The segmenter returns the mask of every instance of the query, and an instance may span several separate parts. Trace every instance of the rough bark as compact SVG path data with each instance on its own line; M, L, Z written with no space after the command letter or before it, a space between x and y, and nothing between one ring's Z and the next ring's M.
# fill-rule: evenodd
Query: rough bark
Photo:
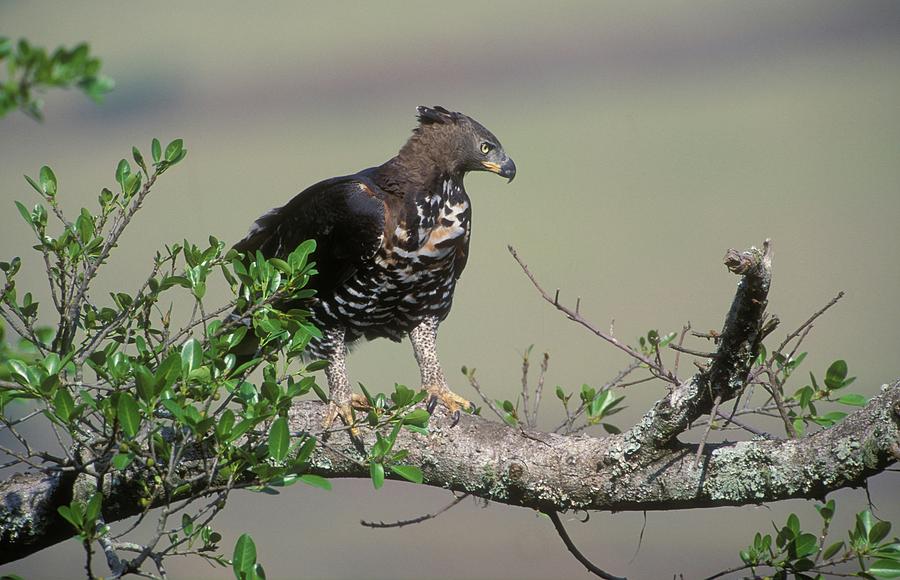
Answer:
M724 402L735 397L742 389L764 333L762 324L770 278L770 257L767 249L726 255L726 265L742 278L718 342L718 350L707 369L673 388L626 433L599 438L586 435L569 436L519 429L474 416L463 416L456 426L440 411L431 420L428 436L402 431L395 446L410 451L404 462L421 467L425 484L465 492L498 502L546 511L574 509L607 510L658 510L753 504L792 498L817 498L842 487L857 486L898 459L900 452L900 380L886 386L864 407L834 427L802 439L746 441L703 446L698 468L693 467L698 445L681 443L677 437L696 419L710 412L717 396ZM70 529L56 512L56 506L86 494L72 477L25 474L0 482L0 563L16 560L68 537ZM364 454L345 432L333 433L316 450L312 462L314 472L329 477L369 477ZM138 481L128 475L109 481L104 492L104 515L108 523L141 513ZM319 433L327 406L317 401L299 402L289 413L293 433ZM202 472L202 465L185 462L183 476L188 479ZM363 450L374 443L374 435L363 428L361 438Z

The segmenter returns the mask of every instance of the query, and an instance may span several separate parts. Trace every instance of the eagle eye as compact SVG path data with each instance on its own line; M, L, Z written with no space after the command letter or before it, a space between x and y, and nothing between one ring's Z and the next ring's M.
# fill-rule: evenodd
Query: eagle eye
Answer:
M486 155L494 148L492 145L486 142L483 142L480 148L482 153Z

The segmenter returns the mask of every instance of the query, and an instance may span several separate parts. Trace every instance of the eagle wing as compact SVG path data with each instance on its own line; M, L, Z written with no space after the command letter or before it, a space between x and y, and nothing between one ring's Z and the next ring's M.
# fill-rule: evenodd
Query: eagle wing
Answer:
M329 179L311 186L298 194L285 205L271 210L256 220L247 236L233 247L251 257L258 250L267 258L284 258L306 239L316 239L317 247L313 256L318 274L312 277L309 287L315 289L320 296L328 295L351 276L367 260L372 258L381 246L384 234L385 211L384 194L368 177L359 174Z

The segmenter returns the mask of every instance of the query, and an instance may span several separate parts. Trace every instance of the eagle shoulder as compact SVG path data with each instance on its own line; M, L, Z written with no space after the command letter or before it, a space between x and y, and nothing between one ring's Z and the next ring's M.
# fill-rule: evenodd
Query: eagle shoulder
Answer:
M333 288L351 275L364 262L374 256L380 247L384 236L385 210L384 194L372 180L362 173L325 180L313 185L298 194L286 204L272 209L256 220L245 237L234 245L234 249L251 256L258 250L267 258L275 257L284 258L306 239L315 239L318 246L313 256L318 272L311 283L320 293Z

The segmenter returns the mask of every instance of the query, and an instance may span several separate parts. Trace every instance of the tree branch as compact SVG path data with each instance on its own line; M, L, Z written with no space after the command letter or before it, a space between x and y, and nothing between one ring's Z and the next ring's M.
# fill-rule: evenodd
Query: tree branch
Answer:
M432 416L427 436L402 429L394 446L410 452L403 462L421 468L425 484L494 501L549 512L569 510L665 510L755 504L792 498L819 498L839 488L863 485L867 478L897 461L900 448L900 380L884 388L865 407L845 418L840 424L802 439L747 441L699 446L680 442L677 438L693 421L711 411L715 400L727 401L740 393L758 349L770 277L770 254L767 244L762 251L730 252L725 263L742 277L711 366L668 392L630 431L601 438L529 431L465 414L457 425L442 409ZM0 563L16 560L71 536L72 529L55 510L75 498L85 500L97 489L78 484L71 473L16 475L0 484ZM317 401L301 401L289 411L289 424L293 435L312 434L323 439L311 458L311 472L331 478L369 478L366 452L375 444L375 432L365 429L353 440L346 431L321 434L326 405ZM108 523L142 513L146 489L140 472L128 471L103 480L103 518ZM183 481L192 483L184 495L213 494L225 487L234 488L255 484L251 473L225 481L211 476L200 452L187 452L172 472L182 481L172 481L173 490ZM700 456L699 468L693 467L695 456Z
M457 426L451 427L452 419L441 411L432 418L428 436L402 431L395 446L411 452L404 462L422 468L425 484L469 494L497 502L545 511L576 509L621 511L681 509L753 504L793 498L820 498L839 488L861 486L865 480L898 460L891 448L900 442L900 379L838 425L800 440L759 440L705 446L698 469L692 468L697 445L679 444L649 463L625 453L627 441L625 434L600 438L542 433L527 436L521 430L465 414ZM74 480L63 475L19 474L0 484L0 563L11 562L71 536L71 528L56 512L56 507L87 491L73 489ZM313 472L332 478L367 478L370 474L363 454L346 433L336 433L313 454ZM108 523L141 513L139 480L123 476L104 485L104 517ZM306 401L290 410L292 432L318 433L327 407L322 402ZM202 462L184 461L180 471L185 480L202 474ZM361 432L364 449L375 443L373 432Z

